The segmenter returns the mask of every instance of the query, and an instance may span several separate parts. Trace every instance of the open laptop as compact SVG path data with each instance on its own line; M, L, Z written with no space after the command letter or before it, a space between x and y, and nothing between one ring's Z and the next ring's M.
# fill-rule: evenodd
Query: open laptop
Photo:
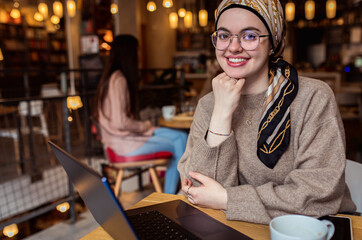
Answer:
M72 156L55 144L49 141L49 145L57 158L65 170L72 182L95 219L109 235L116 239L171 239L170 234L177 234L172 238L179 239L234 239L247 240L252 239L216 220L199 210L181 200L177 200L125 211L115 196L108 183L106 178L101 176L95 171Z

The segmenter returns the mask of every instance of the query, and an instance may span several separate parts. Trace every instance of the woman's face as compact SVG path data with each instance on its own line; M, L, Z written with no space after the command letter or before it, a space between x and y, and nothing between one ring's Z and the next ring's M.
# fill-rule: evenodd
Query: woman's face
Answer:
M236 79L245 78L248 82L248 79L265 79L268 73L268 62L271 51L271 45L269 37L261 37L260 42L257 48L253 50L246 50L241 47L236 37L233 37L231 42L227 49L223 50L216 50L216 57L221 67L228 76ZM217 31L221 29L229 32L232 34L238 34L246 30L250 30L259 34L260 35L268 35L267 29L260 19L253 13L247 10L240 8L232 8L227 10L220 16L217 27Z

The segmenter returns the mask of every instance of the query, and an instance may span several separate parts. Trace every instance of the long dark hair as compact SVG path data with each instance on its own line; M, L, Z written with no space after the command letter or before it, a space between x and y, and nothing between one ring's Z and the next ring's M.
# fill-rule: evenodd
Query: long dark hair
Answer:
M100 108L103 112L103 107L104 101L108 93L110 77L115 71L119 70L122 72L126 79L130 96L130 105L127 114L130 116L136 117L137 108L138 72L138 41L134 36L130 35L117 35L114 39L111 45L111 49L109 57L105 67L98 85L96 97L96 112L97 116Z

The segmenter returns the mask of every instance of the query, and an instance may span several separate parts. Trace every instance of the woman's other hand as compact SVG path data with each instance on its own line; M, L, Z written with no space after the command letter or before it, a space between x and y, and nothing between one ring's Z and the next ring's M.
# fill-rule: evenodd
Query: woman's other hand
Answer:
M189 201L193 204L214 209L219 209L226 210L227 206L227 193L225 188L220 184L214 180L206 176L196 172L189 172L189 176L202 184L198 187L192 185L192 181L188 179L184 179L182 183L182 190L185 194Z

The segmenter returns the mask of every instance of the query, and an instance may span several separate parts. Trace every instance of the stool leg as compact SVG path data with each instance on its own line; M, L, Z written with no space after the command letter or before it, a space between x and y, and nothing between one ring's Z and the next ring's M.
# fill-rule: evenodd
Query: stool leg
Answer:
M150 167L149 169L149 173L150 173L153 184L155 188L156 192L161 193L162 193L162 188L159 181L157 174L154 167Z
M114 189L115 195L117 199L121 191L122 180L123 178L124 171L125 170L121 169L119 170L118 171L116 181Z

